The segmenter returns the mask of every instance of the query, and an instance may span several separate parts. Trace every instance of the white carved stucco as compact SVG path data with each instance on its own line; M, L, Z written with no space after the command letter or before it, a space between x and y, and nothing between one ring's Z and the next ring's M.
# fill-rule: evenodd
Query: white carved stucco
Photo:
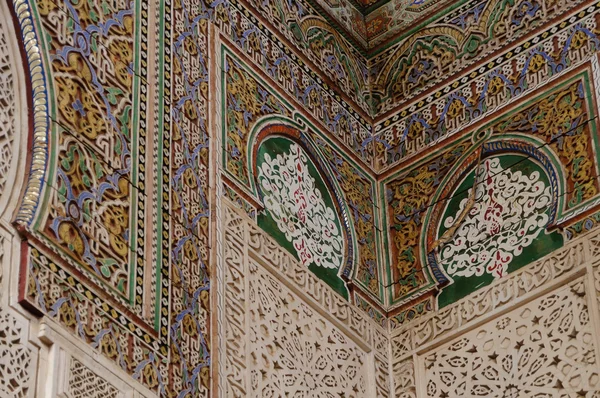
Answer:
M600 234L596 232L569 243L563 248L499 280L458 302L389 331L389 336L352 305L337 301L298 262L229 202L223 201L223 236L222 240L223 282L218 288L224 295L222 325L218 335L224 339L223 383L219 396L232 397L283 395L314 396L303 390L309 384L317 391L328 391L349 396L389 397L468 396L503 396L494 389L511 394L518 390L522 396L559 397L576 388L587 397L597 397L600 390L600 371L597 353L599 336L595 331L599 322L600 286ZM316 380L310 372L313 359L325 356L333 361L342 352L345 359L338 368L324 366ZM484 362L490 379L495 374L499 379L476 386L471 393L460 390L475 385L465 379L487 374L466 364ZM552 351L560 364L555 373L546 371L556 359L547 357ZM537 385L550 376L557 387ZM493 368L493 357L505 362L504 368ZM315 348L315 339L327 342ZM348 383L348 375L354 373L353 383ZM343 388L352 386L353 395ZM362 378L367 380L363 391ZM342 339L329 338L332 334Z
M357 397L389 396L386 353L387 341L382 331L359 311L353 311L352 307L275 243L249 220L228 205L224 207L225 223L223 242L224 285L220 286L224 299L223 324L220 337L224 339L223 371L225 386L221 386L221 397L273 397L286 396L309 397ZM279 271L294 272L298 277L293 284L285 283L285 277ZM305 288L310 285L314 290Z
M475 397L561 397L576 392L581 396L590 396L587 392L599 391L600 381L595 350L594 329L587 302L587 290L584 277L575 281L491 321L428 353L423 358L426 393L428 397L470 396Z

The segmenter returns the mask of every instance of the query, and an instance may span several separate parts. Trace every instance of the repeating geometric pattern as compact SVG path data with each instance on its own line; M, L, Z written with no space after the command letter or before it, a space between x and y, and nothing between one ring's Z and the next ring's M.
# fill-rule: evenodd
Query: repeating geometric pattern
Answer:
M251 371L252 397L274 397L278 396L303 397L365 397L367 386L365 363L365 354L335 327L321 317L311 308L283 287L281 283L254 264L250 264L251 273L249 286L250 308L250 347L251 363L255 364Z
M580 280L556 291L468 333L427 355L425 359L427 395L431 397L481 396L490 397L572 397L595 397L600 383L595 348L595 332L588 308L586 283Z
M119 390L116 388L105 379L99 376L86 366L75 358L71 358L68 379L68 393L70 398L115 398L119 397Z
M241 186L251 185L247 159L252 153L249 136L256 121L266 116L284 116L322 131L319 148L348 205L346 217L355 223L357 252L356 281L369 300L360 297L339 311L350 329L369 330L354 311L370 313L385 328L385 304L405 305L428 280L419 241L424 221L417 212L429 206L428 199L471 144L451 148L432 163L430 155L442 153L432 146L447 137L465 132L490 115L569 73L584 76L598 47L598 5L582 6L583 1L527 0L477 0L462 2L424 28L420 27L370 60L329 24L310 1L163 1L155 14L159 26L148 26L148 12L157 2L116 0L107 2L35 0L27 17L35 16L37 26L27 36L40 35L52 111L47 196L34 232L38 247L30 246L26 275L20 280L25 300L150 389L162 396L209 396L211 387L213 283L214 236L213 191L217 187L213 135L221 111L227 134L228 168L241 181L232 181L232 196L243 202L248 195ZM264 372L254 372L247 386L239 373L231 375L231 396L249 394L306 396L334 394L352 397L367 395L366 359L352 341L319 319L319 315L261 273L261 278L233 288L253 296L249 303L235 294L227 299L235 315L249 308L252 328L246 318L231 321L226 343L240 355L225 359L232 370L241 360L264 364ZM599 185L591 180L597 167L593 128L581 128L560 140L555 137L594 115L584 100L594 101L593 85L576 82L538 109L522 106L524 119L517 117L493 127L518 126L536 139L548 141L568 179L567 208L585 212L581 206L598 198ZM0 37L0 193L5 187L15 130L13 96L13 75L7 66L5 38ZM354 37L376 37L380 41L395 20L406 21L441 1L395 1ZM15 321L3 320L15 331L1 360L10 361L11 388L28 385L28 375L19 368L33 357L19 339ZM111 383L103 384L91 370L73 363L72 385L75 396L114 395ZM433 330L420 329L401 343L407 347L425 342L438 331L450 330L478 312L465 310L456 315L456 324L441 315ZM414 157L424 161L387 186L374 186L380 170L393 175L393 168ZM395 312L399 323L418 316L430 320L434 292L428 291L415 309ZM414 392L414 366L410 361L392 369L406 375L395 391L411 396ZM458 344L453 349L465 359L482 361L499 375L512 369L496 367ZM252 330L255 353L249 356L235 321ZM391 252L390 277L380 272L384 234ZM148 51L157 62L158 82L147 83ZM232 90L217 98L211 89L230 78ZM395 217L393 232L378 224L387 210ZM589 324L578 314L577 320L556 322L588 330ZM473 296L473 307L486 307L490 297ZM219 63L220 44L236 54ZM376 389L382 396L389 392L382 377ZM232 266L232 285L244 278ZM572 353L561 339L561 359ZM145 132L153 117L153 141ZM376 358L376 366L389 372L386 362ZM534 334L539 331L524 321L522 327ZM270 246L270 256L288 259ZM572 300L582 314L588 310L576 299ZM490 54L502 48L508 51L492 59ZM331 298L312 285L324 302ZM378 347L387 352L387 340L382 338ZM527 383L519 379L518 388L527 392ZM487 56L490 63L471 68ZM155 235L145 234L153 223ZM576 356L577 367L587 359ZM246 208L261 211L254 202ZM538 359L523 366L545 363ZM146 97L153 91L154 104ZM148 45L149 36L159 40Z
M0 396L7 397L24 398L29 396L31 385L31 377L32 367L36 365L33 363L31 351L27 346L27 341L23 336L23 331L22 326L14 316L4 310L0 309Z
M387 351L389 342L381 329L371 329L376 325L358 310L354 310L343 298L331 291L296 259L282 248L252 222L244 218L228 202L224 202L223 267L223 288L220 292L223 311L220 320L224 326L220 327L223 392L226 397L274 397L286 396L309 397L365 397L369 396L390 397L390 390ZM287 287L281 272L297 275ZM369 353L358 341L372 348ZM338 322L349 323L341 329ZM330 313L323 312L326 306Z
M12 147L15 131L15 90L14 79L9 49L8 38L5 33L6 29L0 20L0 195L4 190L7 179L10 178L9 171L11 164L13 147Z

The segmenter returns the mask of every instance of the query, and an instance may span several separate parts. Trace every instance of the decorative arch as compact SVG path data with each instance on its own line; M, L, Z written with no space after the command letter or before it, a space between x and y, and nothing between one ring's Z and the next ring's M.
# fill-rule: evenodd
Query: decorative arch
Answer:
M49 123L49 103L45 68L42 58L43 51L35 29L32 17L33 13L29 2L14 2L13 5L20 32L14 36L22 39L25 72L19 67L17 73L22 83L20 89L23 94L20 100L22 109L32 109L28 121L26 116L22 115L21 126L27 126L28 139L19 138L19 146L25 153L29 152L27 160L23 157L17 162L19 165L18 170L27 170L27 175L22 175L14 181L25 180L22 196L14 221L26 226L32 223L36 214L44 186L48 157ZM11 202L17 203L16 199L21 193L19 189L15 197L11 196ZM22 58L16 56L16 50L14 50L15 60Z
M0 339L0 347L3 357L3 362L0 366L0 396L31 396L36 384L39 349L31 343L27 315L15 310L14 299L17 295L18 277L22 251L21 238L16 227L11 225L19 211L21 194L24 186L32 178L27 176L28 134L31 133L28 109L32 109L29 94L33 92L24 67L18 39L20 35L8 2L1 2L0 7L0 329L3 335ZM20 214L25 215L31 210L35 211L35 206L29 208L25 207L25 211Z
M337 273L346 286L351 280L356 259L355 242L355 236L341 191L331 173L328 166L324 161L312 139L304 132L301 124L279 120L276 124L264 123L251 140L251 155L249 159L254 194L264 203L264 196L259 179L259 166L261 155L259 151L266 142L273 139L278 139L287 141L298 146L307 159L309 168L313 168L319 176L314 176L316 180L321 179L325 192L320 193L325 196L329 196L334 207L334 211L340 224L344 246L344 260ZM333 287L344 296L348 298L348 295Z
M444 297L444 289L450 289L455 281L443 264L442 251L449 243L463 238L454 238L464 224L476 215L479 192L485 188L472 192L475 182L475 171L486 167L490 177L479 177L477 184L487 184L491 187L495 187L497 177L509 173L510 178L521 178L529 195L542 186L545 193L533 198L543 197L540 202L532 202L532 206L541 206L535 214L511 214L514 219L507 226L503 224L504 210L497 210L501 228L497 231L487 231L490 235L486 241L519 224L516 220L524 220L531 216L541 214L546 216L538 217L539 226L531 230L542 238L549 237L547 251L540 250L536 254L536 258L520 258L531 241L514 247L518 255L507 257L507 266L518 257L522 263L519 268L563 245L562 234L551 230L559 214L562 204L562 195L566 182L555 154L548 148L522 135L508 135L482 141L460 159L442 183L432 199L430 208L426 215L421 235L422 259L433 276L440 290L438 297L438 305L444 306L471 293L481 286L459 294L452 293L452 298ZM458 203L458 210L453 217L447 217L448 208ZM498 278L517 269L512 267L492 276ZM485 191L485 198L495 203L492 191ZM513 202L506 202L504 208L510 208ZM467 250L470 246L461 241ZM477 284L482 285L490 283L485 281ZM499 249L494 255L500 255Z
M29 123L27 112L29 99L27 93L27 81L22 67L20 67L21 59L17 41L10 39L17 36L10 18L10 12L2 5L2 18L0 18L0 153L0 215L4 221L11 222L18 206L22 187L25 181L26 158L28 141Z

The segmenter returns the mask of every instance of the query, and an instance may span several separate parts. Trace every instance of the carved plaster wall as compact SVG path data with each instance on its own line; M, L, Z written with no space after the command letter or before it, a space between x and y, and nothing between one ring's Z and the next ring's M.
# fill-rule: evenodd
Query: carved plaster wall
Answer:
M0 9L0 397L80 398L87 397L118 398L152 396L146 389L123 374L122 370L112 367L100 358L95 358L90 350L80 344L51 319L39 318L18 304L18 276L21 263L21 239L13 223L25 179L25 165L28 149L29 122L28 117L28 97L19 48L8 2L0 2Z
M228 201L223 201L224 225L222 245L222 280L218 288L223 309L220 313L221 361L221 396L232 397L297 396L302 397L358 397L389 396L390 387L387 372L387 339L383 330L317 278Z
M590 292L584 276L568 284L511 311L420 356L421 371L425 374L425 394L430 397L457 396L482 396L486 397L564 395L572 391L582 396L590 396L589 392L597 391L600 383L596 350L595 332L587 298Z
M410 323L391 333L392 365L396 396L419 397L489 396L494 397L518 396L539 397L596 397L600 394L599 337L597 332L600 319L598 308L600 288L598 266L600 236L597 232L585 236L523 269L440 311Z
M588 234L534 263L443 309L389 331L389 343L386 332L352 306L348 306L305 269L229 201L223 201L222 282L218 285L223 311L220 317L222 396L276 396L287 393L301 396L326 396L340 394L348 396L395 397L523 396L548 397L578 396L597 397L600 393L599 336L596 332L600 319L598 303L600 299L600 233ZM321 394L310 395L307 387Z

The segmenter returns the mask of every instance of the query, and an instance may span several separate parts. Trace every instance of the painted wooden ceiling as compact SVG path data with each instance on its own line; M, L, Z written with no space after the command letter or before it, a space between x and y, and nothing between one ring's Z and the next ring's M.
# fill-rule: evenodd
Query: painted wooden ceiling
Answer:
M370 53L377 53L402 36L425 24L432 18L460 5L466 1L434 0L311 0L328 20L345 36L355 43L358 49Z

